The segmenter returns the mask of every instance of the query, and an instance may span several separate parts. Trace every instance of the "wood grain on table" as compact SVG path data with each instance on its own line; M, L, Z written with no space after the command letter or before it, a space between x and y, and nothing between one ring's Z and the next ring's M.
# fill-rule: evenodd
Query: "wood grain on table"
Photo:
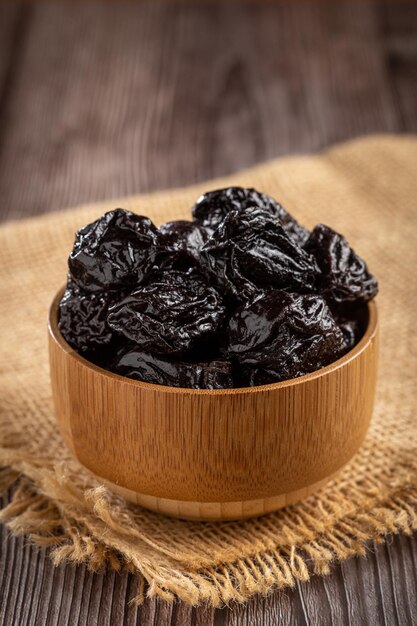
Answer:
M234 3L209 6L78 4L0 5L0 218L16 219L80 203L191 183L231 172L269 158L285 154L317 150L335 142L372 132L417 132L417 3L349 2L332 3L299 2L259 7ZM13 538L3 526L1 530L0 577L0 625L140 625L215 626L380 624L406 626L417 622L417 542L415 537L390 537L385 545L370 545L367 558L356 558L333 566L329 577L313 576L310 582L224 609L197 608L148 600L142 607L127 604L139 585L133 575L110 572L90 573L82 566L53 567L44 550L37 550L24 538Z

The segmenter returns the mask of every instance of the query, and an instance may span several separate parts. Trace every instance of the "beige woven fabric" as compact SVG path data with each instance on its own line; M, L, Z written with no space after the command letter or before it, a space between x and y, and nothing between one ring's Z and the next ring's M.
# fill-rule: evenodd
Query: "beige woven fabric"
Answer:
M177 596L194 605L205 600L217 606L233 599L243 601L255 593L295 584L296 579L307 580L312 572L327 574L330 562L364 554L370 539L382 540L387 533L410 532L417 527L417 427L415 411L416 354L417 182L417 138L381 136L350 142L319 155L278 160L229 177L185 189L101 203L17 223L8 223L0 229L0 326L2 334L0 365L0 463L8 467L0 474L3 487L17 480L13 500L0 514L13 532L27 534L37 543L50 547L53 560L83 562L93 569L106 565L115 568L127 567L141 575L143 593L171 600ZM54 422L49 383L46 332L47 306L65 279L66 263L75 230L109 209L120 205L151 216L157 222L189 217L191 204L203 190L233 184L254 186L275 196L308 228L321 221L344 233L380 280L381 358L379 384L373 422L364 447L336 481L305 501L274 514L243 522L201 523L169 519L131 505L108 492L71 457L63 445Z

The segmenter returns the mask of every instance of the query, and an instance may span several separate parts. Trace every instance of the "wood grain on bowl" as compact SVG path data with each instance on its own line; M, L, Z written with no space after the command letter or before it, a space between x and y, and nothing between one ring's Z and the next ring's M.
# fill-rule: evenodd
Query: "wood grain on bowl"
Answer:
M58 329L57 313L61 290L50 307L49 336L51 376L56 415L64 440L80 463L125 497L149 508L171 515L199 519L235 519L257 515L282 507L306 496L322 485L350 460L361 444L367 431L372 412L377 371L378 331L376 303L370 303L368 326L363 338L352 351L334 363L316 372L300 378L260 387L218 390L181 389L143 383L113 374L86 361L65 342Z

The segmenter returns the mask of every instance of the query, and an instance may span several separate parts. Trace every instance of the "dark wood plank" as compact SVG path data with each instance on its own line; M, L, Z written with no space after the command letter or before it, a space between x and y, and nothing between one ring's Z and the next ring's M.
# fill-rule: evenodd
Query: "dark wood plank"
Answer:
M310 2L275 6L193 6L129 5L37 6L21 8L17 65L2 105L3 114L0 126L0 207L3 218L20 217L55 209L85 201L189 183L233 171L278 154L312 150L346 138L369 132L415 130L415 48L411 39L417 35L417 6L385 9L377 3L341 2L323 5ZM405 18L408 30L403 36Z
M13 66L18 58L18 53L19 41L24 31L24 12L20 6L11 5L5 5L0 8L0 103L7 97L6 92L13 77Z
M138 591L136 578L126 573L104 572L92 574L82 566L62 566L55 569L44 550L38 550L21 538L12 537L3 526L1 535L0 572L1 570L0 593L3 600L0 606L0 623L5 626L49 624L47 626L88 626L96 624L103 626L127 625L158 626L253 626L298 625L338 626L343 623L358 626L373 624L412 626L417 609L417 539L402 536L390 538L385 545L373 545L365 558L350 559L339 566L335 564L329 577L313 576L310 582L297 584L294 590L277 591L265 598L257 596L244 605L232 604L228 609L215 609L208 607L191 608L181 603L169 604L149 599L141 608L128 602Z
M417 117L416 113L417 103L417 47L416 18L417 8L415 3L404 6L400 12L391 3L387 3L385 9L381 11L381 22L387 76L396 100L401 128L409 132L417 133Z
M92 200L184 184L227 173L280 154L314 150L337 141L370 132L415 132L417 128L417 4L352 3L343 1L324 5L309 2L274 6L126 6L0 6L0 219L18 218ZM371 547L366 559L353 559L333 567L329 577L313 577L310 582L222 610L149 601L139 608L128 602L138 591L138 580L130 574L109 572L92 574L83 567L53 567L44 550L37 550L22 538L14 538L2 527L0 562L0 624L11 625L156 625L241 626L268 625L412 624L417 612L417 538L394 537L385 545Z

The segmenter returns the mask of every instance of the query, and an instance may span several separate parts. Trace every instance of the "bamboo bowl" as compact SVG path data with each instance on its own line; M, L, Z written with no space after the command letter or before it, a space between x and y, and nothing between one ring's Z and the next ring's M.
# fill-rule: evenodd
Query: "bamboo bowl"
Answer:
M214 520L242 519L270 512L305 498L323 485L348 462L360 446L366 434L372 413L376 380L378 341L377 309L374 302L369 304L367 329L361 341L344 357L322 369L300 378L259 387L221 390L198 390L175 388L139 382L111 373L94 365L82 357L69 346L58 329L57 316L62 289L52 303L49 318L49 341L51 380L56 417L64 440L80 463L102 480L111 489L131 501L158 512L187 519Z

